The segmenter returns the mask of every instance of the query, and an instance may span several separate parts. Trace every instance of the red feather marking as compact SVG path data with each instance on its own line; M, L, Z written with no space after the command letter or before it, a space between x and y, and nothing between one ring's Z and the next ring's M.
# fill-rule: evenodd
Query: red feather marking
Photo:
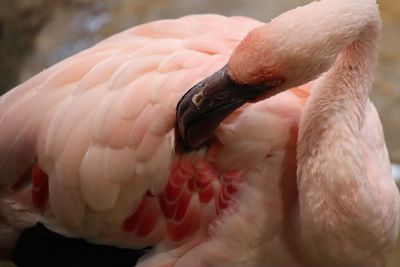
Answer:
M183 241L188 237L200 231L206 232L208 229L199 229L204 219L211 223L222 210L228 207L236 190L236 185L242 173L238 172L221 172L215 164L204 159L193 158L193 155L181 155L173 164L168 181L163 191L158 195L154 196L147 191L138 208L128 217L125 220L122 227L124 232L134 232L137 237L144 238L153 232L161 223L166 231L166 236L170 241L179 243ZM214 214L214 206L216 211Z
M200 212L198 208L194 207L190 208L188 211L181 223L174 221L168 221L167 224L167 233L169 237L170 237L172 241L177 242L183 241L186 237L191 235L195 233L199 229L201 220L200 217Z
M194 175L195 173L195 171L193 165L192 158L190 157L185 156L181 156L180 159L180 163L178 168L182 171L185 176L190 177Z
M158 198L159 202L159 204L163 213L165 217L165 218L170 219L173 217L176 207L177 203L171 204L170 205L166 199L165 194L161 194Z
M175 215L174 219L179 222L180 221L183 219L188 209L188 207L192 198L192 192L190 192L184 191L179 199L177 206Z
M230 185L227 185L226 189L229 195L232 195L236 193L237 192L237 188L232 184L228 184Z
M210 202L210 201L214 196L214 189L212 184L206 188L206 189L199 192L199 201L202 203L206 204Z
M39 209L43 210L47 202L49 194L48 177L46 173L41 170L43 169L40 168L38 163L37 162L33 164L32 173L32 201L35 206Z
M176 223L172 221L167 223L167 232L169 237L175 242L179 242L183 240L187 235L187 229L184 228L179 224Z
M125 220L123 224L123 230L126 232L132 232L136 229L140 219L144 214L147 208L148 202L149 201L147 197L143 197L143 199L139 206L133 214L127 218Z
M196 191L196 185L195 187L196 182L196 178L198 177L190 177L192 178L188 179L187 187L189 191L194 192Z
M200 204L207 204L214 199L217 213L229 206L233 194L236 192L236 183L240 178L243 172L237 171L231 171L222 173L215 164L202 158L194 158L190 155L185 155L180 157L174 162L169 180L163 192L158 198L159 205L166 219L172 219L178 222L182 220L186 215L190 202L196 193ZM213 182L217 183L217 187L214 186Z
M153 201L149 201L147 205L147 208L144 214L140 220L140 222L137 228L136 233L138 237L146 237L154 228L159 218L159 211L157 206L157 203Z
M206 173L210 168L211 164L206 161L207 160L201 159L197 159L194 164L195 165L195 169L197 173Z
M169 203L175 203L181 193L183 185L179 186L180 187L173 185L169 180L164 191L165 197L165 198L168 202Z
M210 177L205 175L200 175L196 181L196 188L197 188L201 191L206 190L204 189L208 188L212 181L214 177Z
M178 169L177 169L173 171L170 177L170 180L171 184L177 187L181 187L186 182L188 175L182 172Z

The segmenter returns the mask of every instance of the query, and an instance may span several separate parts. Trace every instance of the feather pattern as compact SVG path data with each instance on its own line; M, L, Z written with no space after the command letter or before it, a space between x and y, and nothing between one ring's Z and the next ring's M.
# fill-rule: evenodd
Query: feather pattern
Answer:
M202 175L197 194L194 186L195 172L177 169L179 160L173 153L173 128L175 120L175 106L180 97L195 83L218 69L226 62L231 51L249 30L262 23L249 19L245 28L238 32L232 26L240 23L226 17L209 15L213 22L203 22L204 16L185 17L180 20L165 20L142 25L113 36L84 51L59 63L1 97L0 134L0 151L1 181L3 189L12 186L37 158L41 169L49 176L49 205L41 217L49 226L61 232L82 236L100 242L109 242L111 233L115 234L111 242L137 247L150 244L150 240L170 245L182 242L200 230L204 233L206 227L222 208L221 203L229 201L229 193L219 185L218 176ZM176 196L166 195L172 178L182 173L183 181ZM129 231L123 231L124 220L129 220L131 216L143 218L128 227ZM166 196L177 198L172 202L164 203ZM209 39L219 33L225 33L210 43ZM143 214L138 214L142 205L147 207ZM220 203L214 207L212 199ZM211 209L201 207L213 205ZM169 206L163 211L163 205ZM188 162L185 166L195 164Z
M91 242L134 248L154 246L154 250L140 261L139 267L258 266L381 266L398 232L399 214L399 198L394 182L390 180L390 168L379 118L368 98L379 32L379 18L374 0L322 0L284 14L266 25L248 18L211 15L196 15L144 24L115 35L82 52L63 61L37 75L0 98L0 231L9 235L0 237L0 251L6 240L15 239L20 230L39 220L52 229L65 235L82 237ZM174 135L176 104L191 87L217 71L228 62L229 75L233 82L254 86L266 82L282 93L237 109L216 128L206 147L183 154L176 153ZM312 80L331 67L329 71L314 83L291 88ZM274 79L283 74L282 84ZM341 55L334 66L335 59L341 50ZM363 66L365 73L356 72ZM377 210L375 203L384 205Z

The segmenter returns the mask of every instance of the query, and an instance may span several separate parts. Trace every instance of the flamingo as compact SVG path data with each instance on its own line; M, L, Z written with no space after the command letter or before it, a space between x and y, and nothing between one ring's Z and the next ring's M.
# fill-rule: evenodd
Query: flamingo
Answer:
M115 35L76 55L64 60L11 90L0 98L0 147L1 229L0 246L3 254L14 245L21 231L39 221L54 231L70 237L80 237L95 243L137 249L152 246L152 250L140 259L137 267L170 267L233 266L258 267L383 267L399 232L399 193L391 176L389 159L378 114L369 98L378 52L381 23L376 0L321 0L286 12L266 24L249 18L212 15L193 15L174 20L162 20L138 26Z

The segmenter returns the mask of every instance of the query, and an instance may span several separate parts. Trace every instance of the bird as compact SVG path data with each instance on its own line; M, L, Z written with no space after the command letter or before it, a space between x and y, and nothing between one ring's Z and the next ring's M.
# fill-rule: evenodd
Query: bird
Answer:
M400 208L399 193L391 175L389 158L378 113L369 98L378 57L381 22L376 0L319 0L286 12L267 23L244 17L226 17L218 15L193 15L174 20L161 20L137 26L115 35L45 70L0 97L0 204L1 256L16 244L21 231L39 222L52 231L68 237L81 238L93 243L140 250L151 247L137 262L138 267L272 267L383 267L398 237Z

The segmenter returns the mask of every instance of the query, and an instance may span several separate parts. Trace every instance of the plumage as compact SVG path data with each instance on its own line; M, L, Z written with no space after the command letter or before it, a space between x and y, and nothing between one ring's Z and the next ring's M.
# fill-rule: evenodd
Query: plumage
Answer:
M390 167L378 114L368 98L374 63L379 20L375 1L348 0L323 0L286 13L267 24L249 18L212 15L193 15L174 20L157 21L138 26L115 35L45 70L0 98L0 176L0 217L18 231L39 221L51 229L68 236L84 238L91 242L140 249L150 246L157 247L139 261L139 267L264 266L329 266L377 267L382 265L396 238L399 226L399 196L390 174ZM254 84L267 83L273 90L235 109L220 123L206 143L198 149L180 150L176 130L180 125L179 101L190 94L189 89L209 86L205 79L226 65L231 82L250 87ZM9 239L19 237L15 230L0 239L0 248L10 246ZM370 51L370 58L359 58L364 52ZM228 94L221 94L211 106ZM198 102L198 112L202 109L202 98ZM217 114L219 106L210 114Z

